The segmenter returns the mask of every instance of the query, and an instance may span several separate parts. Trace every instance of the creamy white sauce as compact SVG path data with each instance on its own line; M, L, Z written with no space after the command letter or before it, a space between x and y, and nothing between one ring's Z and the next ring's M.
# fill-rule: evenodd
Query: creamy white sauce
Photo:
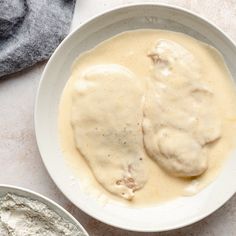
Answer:
M182 112L183 108L187 108L187 114L193 113L193 119L197 117L206 120L196 129L191 120L189 127L183 128L184 134L175 133L175 137L181 137L187 141L184 147L188 146L187 151L196 148L202 157L202 161L196 164L199 173L205 172L200 177L190 178L178 178L171 175L161 166L135 145L130 146L132 151L128 154L129 158L120 160L123 166L127 166L127 160L133 160L133 164L139 161L133 157L136 152L142 153L145 166L149 172L148 179L143 178L139 169L134 175L141 184L129 204L134 205L142 205L162 202L183 195L195 194L214 179L235 145L236 117L236 94L234 85L221 55L213 48L186 35L173 32L153 30L139 30L122 33L108 40L80 56L73 66L72 74L62 94L59 115L59 130L61 142L61 148L67 162L73 169L82 184L84 183L85 191L112 199L122 201L121 197L115 197L111 192L120 195L120 191L111 187L120 175L127 174L127 169L116 169L116 174L112 175L114 168L109 162L109 169L102 166L103 159L99 157L98 151L102 153L113 150L113 154L121 155L121 149L127 157L127 150L119 145L112 148L107 140L101 136L102 132L94 132L97 136L97 143L90 143L94 148L87 149L84 144L76 141L73 136L73 130L71 124L72 95L79 77L83 78L84 74L92 67L99 65L114 64L126 67L134 76L141 90L146 91L159 85L150 86L149 80L154 81L157 77L159 82L170 87L168 83L162 83L167 78L175 78L177 73L179 78L172 82L172 89L183 88L187 78L191 85L194 79L194 88L201 92L189 97L189 99L177 101L177 112ZM100 104L100 108L106 104L107 111L116 104L114 99L117 94L113 92L116 85L119 93L119 84L114 84L111 88L110 93L102 92L96 79L96 87L100 90L100 94L96 91L95 95L99 95L103 99L107 98L108 103ZM102 114L101 110L90 110L90 115L98 115L93 125L100 124L103 131L109 131L116 123L106 126L101 119L108 119L106 113ZM188 103L192 103L195 95L208 101L206 105L213 104L207 112L203 105L200 115ZM89 101L92 97L86 95L84 104L79 96L75 99L81 109L79 112L84 116ZM177 49L171 59L165 49L173 51L171 47L165 44L169 41L174 42L187 51ZM125 117L130 121L139 123L140 118L135 118L126 112L117 117L112 111L110 119ZM93 88L93 84L81 82L76 88L82 92ZM162 143L162 149L167 153L175 153L168 143L165 139ZM164 63L154 64L156 58L149 58L156 52L162 55ZM175 57L181 57L183 60L177 60L178 65L174 67L165 64L166 59L175 61ZM150 114L149 121L156 125L160 121L155 114ZM126 102L129 106L130 101L138 103L138 99L133 97L129 94ZM116 176L110 183L106 182L104 172L109 176ZM136 133L135 137L140 141L140 130L132 128ZM163 94L163 104L159 108L164 108L168 101ZM74 119L74 126L80 127L80 120ZM83 131L94 126L84 123ZM178 148L183 144L173 141L174 147ZM118 122L117 132L124 123ZM91 109L97 106L94 101L90 105ZM185 125L180 118L179 126ZM124 91L130 88L129 82ZM186 132L190 126L192 132ZM133 136L127 136L131 141ZM137 91L132 87L131 92ZM174 124L178 121L175 116ZM146 111L153 111L153 109L146 109ZM185 135L192 137L185 139ZM85 138L84 134L79 138ZM171 125L171 120L167 123ZM108 191L104 190L103 185ZM123 105L125 100L121 101ZM94 175L90 168L93 169ZM94 159L92 156L98 157Z

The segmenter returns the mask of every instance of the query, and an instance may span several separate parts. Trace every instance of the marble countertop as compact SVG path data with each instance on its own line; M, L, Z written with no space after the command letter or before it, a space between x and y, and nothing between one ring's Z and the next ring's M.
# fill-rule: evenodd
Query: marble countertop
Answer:
M220 209L205 219L195 224L188 227L173 231L160 233L138 233L121 230L102 223L90 217L81 211L68 201L55 185L49 176L42 162L37 146L35 136L33 114L35 97L38 85L45 63L41 63L23 72L10 76L4 80L0 80L0 174L0 183L16 185L30 189L40 193L54 200L74 215L82 224L91 236L100 235L108 236L112 235L117 236L149 235L166 236L225 236L236 236L236 195L230 200ZM236 0L172 0L154 1L147 1L148 2L166 3L183 7L191 10L205 17L222 29L236 42ZM91 17L103 11L119 5L146 1L136 0L78 0L76 6L72 29Z

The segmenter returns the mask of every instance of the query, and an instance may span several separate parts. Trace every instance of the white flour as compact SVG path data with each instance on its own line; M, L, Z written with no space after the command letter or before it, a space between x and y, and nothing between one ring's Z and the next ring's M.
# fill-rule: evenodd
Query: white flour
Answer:
M7 194L0 198L0 236L31 236L35 235L50 236L86 236L75 225L70 223L66 220L61 217L56 213L50 209L44 204L36 200L32 200L27 198L18 196L13 194Z

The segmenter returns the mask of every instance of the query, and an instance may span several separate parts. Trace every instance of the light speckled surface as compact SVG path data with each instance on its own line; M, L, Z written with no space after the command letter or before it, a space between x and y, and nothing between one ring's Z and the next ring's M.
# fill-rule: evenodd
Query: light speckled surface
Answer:
M188 227L175 231L157 234L153 233L147 234L137 233L120 230L106 225L91 218L72 205L61 193L54 184L48 175L46 170L43 165L37 148L34 131L33 116L35 95L40 77L44 67L44 63L21 73L12 76L4 80L0 81L0 148L0 183L11 184L31 189L51 198L60 204L72 213L83 225L92 236L98 235L111 236L109 235L120 236L146 235L169 236L236 236L236 195L223 207L213 214L200 222ZM154 2L167 3L187 8L209 19L223 30L236 42L236 0L172 0L154 1L155 0L146 2ZM137 0L79 0L76 7L73 28L86 20L90 17L118 5L145 1Z

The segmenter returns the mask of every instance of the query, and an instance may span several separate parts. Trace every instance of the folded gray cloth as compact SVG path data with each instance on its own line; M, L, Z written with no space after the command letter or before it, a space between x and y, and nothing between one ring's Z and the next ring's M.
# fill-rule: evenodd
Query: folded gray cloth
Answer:
M58 45L66 35L69 30L74 8L75 0L0 0L0 77L12 73L19 71L43 60L48 59Z

